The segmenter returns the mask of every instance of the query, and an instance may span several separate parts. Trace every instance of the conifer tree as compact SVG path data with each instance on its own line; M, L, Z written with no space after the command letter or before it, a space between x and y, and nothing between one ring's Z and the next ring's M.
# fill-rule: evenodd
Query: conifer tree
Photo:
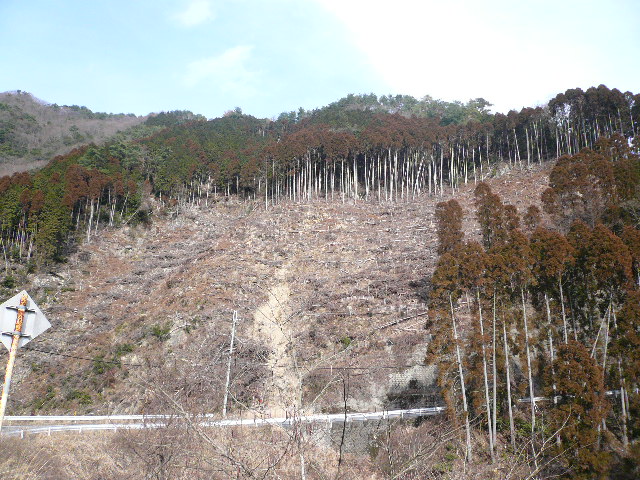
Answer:
M450 253L446 253L440 257L432 278L432 297L431 301L432 307L441 320L439 324L438 339L430 348L430 357L432 358L437 355L449 355L454 354L458 372L466 437L466 461L472 461L471 432L462 351L462 340L459 335L458 327L455 310L455 306L462 292L459 279L459 261ZM445 387L450 393L452 388L443 378L446 372L440 372L440 379L441 387ZM445 327L444 319L448 311L451 329Z
M533 231L541 225L542 218L540 209L534 205L530 205L527 210L523 218L524 225L529 232Z
M628 423L631 412L629 397L629 393L638 387L640 376L640 290L630 290L627 294L623 305L618 315L616 324L612 332L611 349L611 354L617 364L613 368L617 370L619 380L622 432L622 440L625 447L629 446ZM635 418L635 425L639 425L639 419Z
M561 345L558 350L558 355L554 363L554 370L556 374L556 385L559 398L558 404L552 407L549 414L550 425L553 431L558 431L562 444L556 447L559 462L564 465L570 478L582 479L605 478L610 459L610 455L599 447L599 428L608 411L608 406L605 397L604 379L602 369L590 355L588 350L580 343L570 339L569 343Z
M538 227L531 236L531 246L534 259L534 274L537 280L538 287L544 294L548 317L550 317L549 296L555 296L556 292L561 309L562 322L563 342L568 343L568 334L563 285L563 277L567 271L574 263L574 249L562 234ZM551 319L547 318L550 326L552 324Z
M441 255L445 253L454 251L461 243L464 236L462 229L463 211L460 205L454 198L446 202L441 202L436 205L435 213L437 237L438 241L438 247L437 252Z
M607 210L616 199L616 191L614 171L611 161L599 153L589 149L585 149L572 156L564 156L559 159L549 175L549 186L543 194L542 199L545 211L555 217L561 226L565 228L577 219L593 226L600 221Z
M480 182L474 190L476 213L476 217L482 232L483 245L488 249L503 238L501 235L504 223L504 208L498 195L493 194L489 186L485 182Z
M469 310L472 317L474 316L471 310L472 298L476 305L478 322L474 329L476 334L471 344L479 345L482 365L481 371L484 382L483 388L484 392L484 402L489 442L489 449L492 461L495 461L494 442L495 435L493 431L491 402L489 391L488 365L487 354L487 339L485 332L481 293L484 286L484 280L487 263L487 256L479 242L466 242L457 252L460 264L459 269L460 286L466 291Z
M627 225L624 228L621 237L628 249L631 256L634 276L637 287L640 287L640 231L633 227Z

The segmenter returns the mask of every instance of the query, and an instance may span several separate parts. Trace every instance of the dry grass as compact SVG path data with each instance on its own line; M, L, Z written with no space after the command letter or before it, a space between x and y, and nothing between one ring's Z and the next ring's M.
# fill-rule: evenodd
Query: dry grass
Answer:
M111 433L58 434L53 437L35 436L25 440L3 441L3 451L0 462L2 478L40 480L71 478L79 480L118 479L142 480L146 479L199 480L230 479L291 479L300 478L303 461L306 479L338 478L345 479L376 478L374 465L365 457L346 456L338 467L338 454L334 449L317 445L307 437L290 430L241 428L220 430L193 428L180 423L167 428ZM25 456L25 451L33 452Z
M54 480L71 478L81 480L130 480L157 479L187 480L248 479L283 480L304 478L311 480L356 480L360 479L383 480L441 480L526 479L529 471L524 458L504 451L495 465L481 453L482 439L476 437L476 460L472 467L464 462L464 448L459 429L442 419L433 419L414 425L403 422L379 425L363 450L353 451L339 447L339 435L331 441L324 425L306 425L293 429L240 427L229 429L215 429L199 427L187 418L178 418L166 428L114 432L57 434L53 436L29 436L25 440L3 439L0 457L0 471L3 479Z

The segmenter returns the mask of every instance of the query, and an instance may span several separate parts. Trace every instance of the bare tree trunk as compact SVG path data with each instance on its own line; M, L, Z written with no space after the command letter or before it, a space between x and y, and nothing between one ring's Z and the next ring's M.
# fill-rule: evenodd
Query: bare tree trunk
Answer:
M357 158L354 154L353 167L353 180L354 196L354 200L357 201L358 197L358 179L357 162Z
M225 388L223 403L223 408L222 413L223 417L226 417L227 411L227 407L228 397L230 385L230 379L231 367L234 345L235 335L237 320L237 311L233 312L232 330L229 351L228 363L227 368Z
M92 199L91 201L90 214L87 227L87 235L86 233L87 242L91 241L90 240L92 224L94 213L94 203Z
M557 405L558 396L557 395L557 389L554 363L555 359L555 355L553 343L553 337L550 329L549 328L548 337L549 335L550 353L552 379L553 397L553 401L554 405ZM556 435L556 443L558 446L561 444L561 440L560 435Z
M515 429L513 415L511 392L510 376L509 355L508 341L507 336L506 329L506 325L507 324L503 323L503 334L505 357L506 374L507 392L507 398L509 415L510 429L511 444L514 452L516 451L515 436Z
M435 171L435 175L436 193L439 186L440 189L440 196L444 195L443 194L443 187L444 177L443 170L444 166L443 161L443 151L442 146L439 145L440 151L440 163L438 168L437 160L436 158Z
M5 274L7 274L8 276L9 270L9 264L8 260L7 251L6 247L5 242L0 239L0 242L2 242L3 253L5 262Z
M493 387L493 423L492 427L494 448L497 447L497 375L496 352L496 297L494 291L493 300L493 311L492 334L492 353Z
M515 128L513 129L514 139L515 152L514 157L514 162L515 162L517 158L518 165L522 168L522 164L517 137Z
M300 447L299 452L300 461L300 465L301 473L300 471L301 476L301 480L306 480L306 470L304 453L304 449Z
M471 441L471 436L469 418L465 386L462 362L460 348L458 342L458 337L455 316L451 294L449 294L452 324L454 340L456 348L456 354L461 385L464 417L465 421L466 439L466 460L470 462L472 461Z
M607 315L607 320L605 329L605 333L603 355L603 372L605 376L606 374L607 358L609 338L609 332L611 316L612 306L612 301L611 299ZM606 418L602 417L602 426L603 430L607 430Z
M568 342L567 324L565 308L564 301L564 297L562 283L562 278L560 274L558 281L559 286L560 300L562 316L563 326L563 331L564 343L567 344Z
M265 183L264 187L265 197L265 210L268 210L268 166L265 166ZM207 190L207 201L208 199L208 188ZM275 181L275 177L274 175L274 179ZM272 194L273 196L273 191Z
M96 208L96 219L95 223L94 234L97 235L98 231L98 227L100 219L100 208L101 210L100 198L98 198Z
M480 327L483 362L483 371L485 391L485 397L489 438L489 445L492 464L495 460L494 445L493 441L494 435L493 436L491 417L491 407L489 394L488 377L487 368L486 349L484 337L483 317L482 314L481 302L479 290L476 290L478 306L479 319Z
M527 360L528 377L531 411L531 442L534 461L537 469L537 456L535 452L535 428L536 424L535 407L535 397L532 372L530 347L528 329L524 291L523 287L520 287L521 293L523 319L525 330L525 344Z
M622 372L621 361L618 357L618 368L620 383L620 391L622 414L622 440L625 450L628 449L628 445L629 443L628 439L627 426L627 413L625 397L626 396L625 383L624 378Z
M527 156L527 166L530 166L530 144L528 128L525 127L526 140Z
M629 418L628 397L626 390L626 382L623 375L621 358L619 356L617 359L620 387L620 393L622 413L622 439L625 450L628 449L628 443L629 445L627 427ZM615 310L611 306L611 312L614 322L614 329L617 329L617 320Z
M554 366L554 351L552 331L551 324L552 324L549 300L547 293L545 291L545 302L547 315L548 325L549 325L548 334L550 354L552 376L553 400L554 405L557 404L556 384ZM566 323L564 333L566 339ZM559 441L560 437L558 435L557 440Z
M606 374L607 361L609 334L610 323L612 307L612 303L610 303L607 315L607 318L605 328L603 354L603 371Z

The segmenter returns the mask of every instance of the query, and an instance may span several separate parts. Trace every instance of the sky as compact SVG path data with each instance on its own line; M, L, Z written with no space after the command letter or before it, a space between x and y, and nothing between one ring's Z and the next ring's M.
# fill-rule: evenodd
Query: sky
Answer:
M603 85L640 94L640 0L385 0L0 0L0 92L22 90L50 103L85 106L94 111L143 115L159 111L188 110L213 118L239 107L246 113L263 118L276 118L282 112L317 109L350 94L409 94L419 99L425 96L450 101L482 97L494 105L492 110L506 113L510 109L541 105L568 88Z

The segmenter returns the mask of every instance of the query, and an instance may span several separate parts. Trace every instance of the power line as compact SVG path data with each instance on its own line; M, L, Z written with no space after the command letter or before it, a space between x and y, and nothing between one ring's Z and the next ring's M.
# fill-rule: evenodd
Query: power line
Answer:
M40 349L27 345L24 349L41 353L80 360L112 364L119 366L140 367L144 367L144 364L123 362L118 360L108 360L95 357L93 358ZM421 364L403 364L401 365L388 365L366 366L330 366L314 367L308 371L311 372L321 370L327 371L338 370L369 370L394 369L418 367L426 367L429 365ZM271 369L286 368L291 368L290 366L282 365L272 365ZM266 363L256 363L255 366L270 366ZM147 364L151 367L158 367L158 365Z
M367 366L349 366L339 367L341 366L316 367L309 371L320 370L366 370L389 369L407 368L416 367L425 367L428 365L422 364L407 364L405 365L389 365Z
M142 364L138 364L122 362L118 360L107 360L102 358L96 357L92 358L79 356L57 352L49 351L40 349L30 346L25 346L24 349L37 352L42 353L80 360L110 364L114 364L119 366L126 365L124 366L140 367L145 366Z

